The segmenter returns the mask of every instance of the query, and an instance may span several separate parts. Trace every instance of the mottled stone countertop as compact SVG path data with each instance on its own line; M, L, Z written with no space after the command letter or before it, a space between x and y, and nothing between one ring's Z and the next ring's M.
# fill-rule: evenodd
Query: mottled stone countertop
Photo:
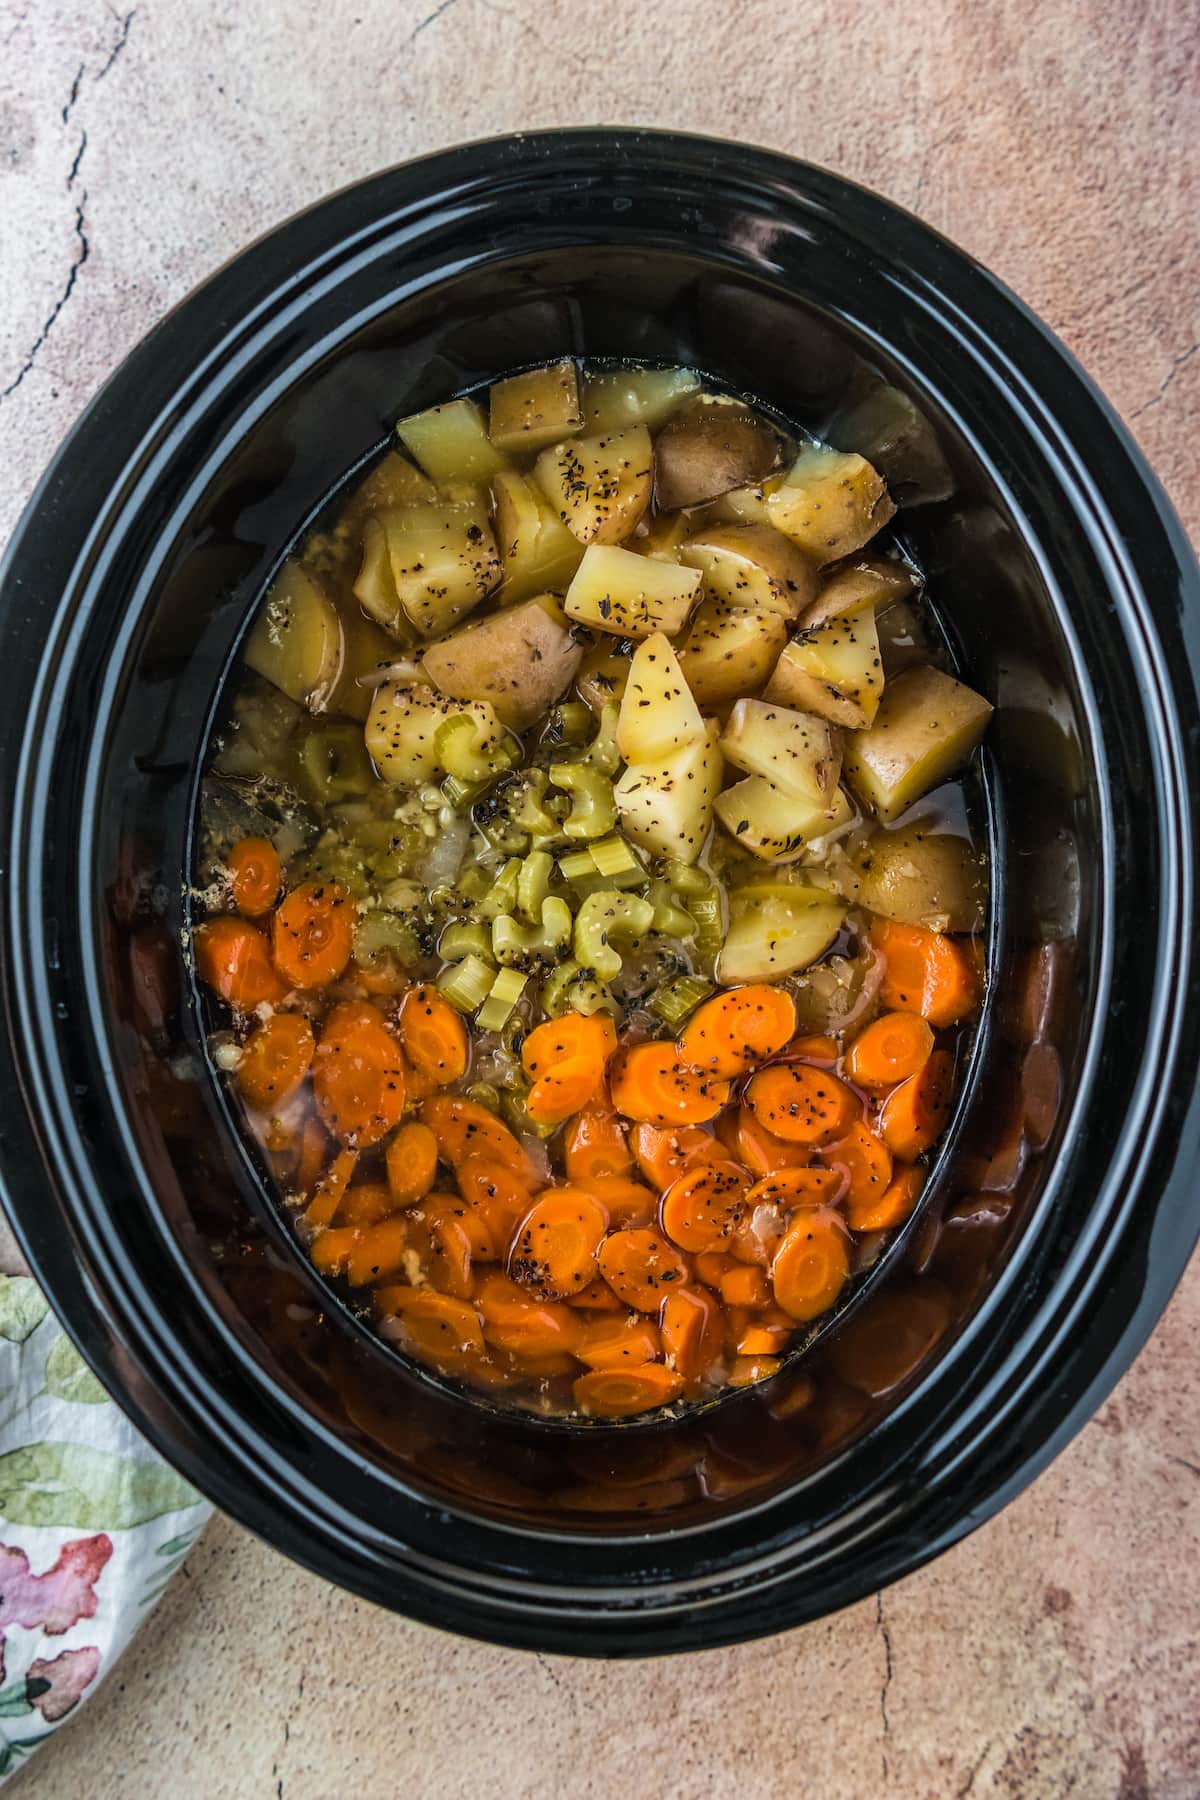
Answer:
M1130 423L1195 537L1200 533L1200 37L1191 0L942 0L889 9L858 0L679 0L665 8L614 0L350 0L310 7L75 0L4 1L0 14L0 537L6 533L60 436L109 370L164 311L242 244L325 192L414 153L510 128L596 121L661 124L756 140L828 164L915 209L986 262L1062 335ZM1023 1498L933 1566L830 1620L768 1641L654 1664L596 1665L495 1650L411 1625L330 1588L219 1519L109 1684L16 1783L21 1792L122 1800L330 1800L346 1794L656 1796L774 1796L1194 1800L1200 1785L1200 1268L1194 1265L1138 1363L1072 1445Z

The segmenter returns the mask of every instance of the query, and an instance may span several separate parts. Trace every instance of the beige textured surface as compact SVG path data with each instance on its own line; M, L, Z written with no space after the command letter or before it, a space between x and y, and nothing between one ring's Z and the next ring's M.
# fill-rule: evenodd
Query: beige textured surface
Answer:
M463 137L537 123L651 122L756 139L825 162L919 210L1004 276L1068 341L1133 425L1194 534L1200 529L1200 193L1200 42L1192 0L961 0L887 10L860 0L680 0L665 9L616 0L348 0L324 8L149 0L126 13L96 0L5 1L0 29L0 533L6 532L58 438L106 372L164 309L240 244L323 192L395 160ZM1200 1790L1200 1272L1194 1267L1146 1352L1102 1413L1028 1495L932 1568L836 1619L774 1641L655 1665L591 1666L493 1651L411 1626L333 1591L220 1521L108 1687L15 1785L31 1795L327 1800L347 1794L542 1795L774 1796L1193 1800Z

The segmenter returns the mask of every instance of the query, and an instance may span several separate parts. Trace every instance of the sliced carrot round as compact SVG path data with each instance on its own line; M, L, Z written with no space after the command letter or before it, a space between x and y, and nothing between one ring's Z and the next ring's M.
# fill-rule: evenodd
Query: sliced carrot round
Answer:
M321 1120L311 1113L305 1120L301 1136L300 1152L294 1176L295 1190L302 1195L307 1195L312 1191L326 1162L330 1147L329 1139Z
M702 1124L716 1116L729 1098L729 1082L716 1076L692 1069L680 1061L675 1046L667 1041L654 1041L630 1048L614 1062L611 1077L612 1098L617 1111L629 1119L653 1125L673 1126Z
M804 1144L791 1143L766 1130L748 1106L743 1105L737 1110L734 1157L756 1175L765 1176L784 1167L808 1165L811 1155L811 1147Z
M795 1038L788 1044L786 1053L789 1058L831 1064L838 1060L840 1053L838 1041L832 1036L825 1034L810 1034Z
M751 1080L746 1091L746 1100L758 1121L773 1135L789 1142L818 1146L842 1136L860 1109L852 1090L831 1072L805 1063L780 1063L760 1071Z
M884 1103L879 1116L880 1133L892 1154L903 1161L912 1162L931 1148L941 1134L948 1119L952 1097L953 1057L948 1051L935 1051L921 1070L893 1090Z
M792 1166L778 1170L755 1183L746 1196L747 1207L751 1209L759 1205L774 1205L786 1210L830 1205L836 1202L846 1184L846 1177L838 1171L824 1167Z
M275 968L267 939L256 927L239 919L222 916L206 921L197 927L194 936L197 970L202 980L227 1003L241 1011L252 1012L261 1004L275 1004L285 997L288 987Z
M633 1126L629 1136L629 1144L640 1171L656 1190L662 1191L688 1169L706 1161L725 1160L725 1147L709 1130L696 1126L682 1126L673 1130L640 1123Z
M893 1178L880 1198L855 1205L852 1201L847 1210L847 1220L852 1230L861 1233L893 1229L905 1222L914 1209L924 1184L924 1169L908 1166L895 1169Z
M746 1173L739 1165L729 1162L714 1162L685 1173L673 1182L661 1200L661 1221L663 1233L682 1249L697 1252L719 1248L730 1239L747 1216L746 1199L750 1183Z
M246 837L234 845L229 854L226 865L233 901L239 913L248 918L257 918L269 912L277 899L281 883L281 865L278 853L270 840L263 837Z
M328 1226L335 1216L359 1161L359 1151L353 1148L343 1148L335 1157L329 1169L317 1183L311 1200L304 1214L305 1223L312 1229Z
M679 1397L684 1385L681 1377L661 1363L648 1362L635 1369L592 1371L576 1380L573 1390L575 1401L580 1410L588 1416L610 1418L625 1417L666 1405Z
M594 1313L598 1312L609 1313L622 1311L622 1303L612 1289L598 1276L583 1289L569 1298L568 1305L582 1311Z
M733 1387L748 1386L770 1378L779 1372L781 1365L779 1358L774 1356L739 1356L731 1363L727 1378L729 1385Z
M649 1225L655 1221L658 1207L657 1195L638 1181L618 1176L600 1176L580 1185L604 1207L609 1219L610 1228L614 1230Z
M658 1328L649 1320L641 1316L629 1314L617 1319L601 1314L583 1325L575 1355L591 1369L627 1369L653 1361L661 1355L663 1346Z
M625 1177L632 1172L633 1160L622 1123L611 1110L593 1103L581 1110L571 1124L564 1145L564 1161L568 1181L586 1186L595 1177Z
M848 1235L840 1216L831 1209L802 1214L788 1230L776 1254L772 1267L772 1283L777 1304L793 1319L802 1323L817 1318L834 1304L849 1277Z
M533 1084L526 1098L526 1109L531 1119L540 1124L559 1124L584 1107L595 1093L603 1073L603 1063L587 1054L566 1058L546 1069Z
M580 1188L568 1187L546 1191L539 1197L516 1231L509 1258L509 1274L542 1299L562 1299L585 1288L596 1275L596 1256L607 1229L608 1217L603 1206Z
M398 1215L359 1229L358 1241L350 1255L347 1268L347 1276L352 1285L359 1286L386 1281L404 1270L407 1245L407 1226L403 1217Z
M726 1078L735 1078L784 1049L796 1028L796 1005L786 989L765 984L748 984L719 993L699 1007L678 1039L679 1056L688 1064Z
M645 1228L616 1231L604 1239L598 1255L600 1273L620 1299L637 1310L656 1314L665 1296L687 1278L687 1266L677 1250L659 1231Z
M728 1307L754 1309L765 1307L771 1303L771 1292L763 1269L754 1264L734 1262L721 1277L720 1286L721 1297Z
M461 1017L444 997L434 988L422 985L410 990L402 1001L399 1017L399 1034L408 1062L416 1073L425 1077L436 1086L444 1086L461 1079L466 1072L469 1054L467 1033Z
M722 1279L727 1271L734 1266L734 1259L728 1253L716 1251L699 1252L694 1259L693 1267L696 1278L715 1292L719 1292Z
M325 986L342 975L351 957L356 910L349 894L340 884L308 882L292 890L279 905L273 917L273 947L276 966L292 987L305 989Z
M339 1216L345 1223L360 1226L369 1226L380 1222L396 1212L396 1204L387 1183L377 1182L360 1182L348 1187L339 1208Z
M513 1133L487 1109L477 1102L461 1096L437 1095L422 1101L420 1118L435 1133L441 1158L457 1171L470 1159L483 1157L500 1162L522 1181L531 1182L533 1173L527 1156Z
M928 1060L934 1049L934 1035L929 1023L917 1013L893 1011L876 1018L855 1040L845 1058L845 1071L852 1081L873 1092L884 1091L918 1073Z
M311 1066L315 1049L315 1039L309 1022L302 1014L277 1012L257 1027L246 1044L236 1071L237 1084L250 1104L262 1110L283 1104L299 1090Z
M775 1356L786 1347L792 1333L792 1325L785 1326L773 1325L752 1325L741 1334L737 1344L738 1356Z
M535 1028L524 1040L521 1047L522 1063L528 1075L536 1080L565 1060L585 1057L601 1065L616 1047L616 1035L612 1020L604 1013L587 1015L569 1011L558 1018L550 1020Z
M326 1017L313 1062L313 1088L319 1110L334 1134L344 1140L352 1139L361 1147L377 1142L399 1121L405 1102L404 1070L399 1047L380 1011L369 1002L352 1002L336 1005Z
M822 1159L832 1169L844 1175L848 1184L845 1199L849 1208L861 1210L879 1203L892 1180L892 1157L886 1145L863 1121L857 1119L846 1136L823 1148L821 1152Z
M485 1275L480 1281L476 1301L482 1319L485 1339L499 1349L523 1355L539 1355L573 1351L581 1329L580 1316L561 1303L538 1299L508 1276L496 1272Z
M885 959L879 997L887 1007L918 1013L937 1029L947 1027L972 1014L979 1002L979 978L970 948L949 937L919 927L888 920L876 920L871 929L871 941Z
M484 1340L479 1318L474 1307L452 1297L425 1289L410 1288L407 1292L394 1288L388 1292L392 1307L402 1320L406 1336L414 1348L428 1356L457 1355L484 1351Z
M662 1309L661 1322L662 1344L668 1364L690 1385L705 1379L719 1360L722 1346L721 1309L711 1294L688 1287L668 1295Z
M435 1181L438 1156L437 1140L427 1125L415 1120L402 1124L387 1145L386 1164L388 1183L396 1206L408 1206L421 1199L431 1191Z

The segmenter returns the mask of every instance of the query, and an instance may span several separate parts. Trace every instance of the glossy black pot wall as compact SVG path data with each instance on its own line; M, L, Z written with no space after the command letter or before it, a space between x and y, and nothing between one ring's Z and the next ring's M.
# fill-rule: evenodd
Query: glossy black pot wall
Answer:
M473 146L387 173L327 201L243 254L160 326L112 379L59 453L19 530L6 566L0 623L7 698L0 724L4 1040L0 1151L7 1202L29 1257L86 1356L161 1450L227 1510L330 1578L414 1616L501 1641L600 1654L689 1648L769 1631L826 1612L897 1576L980 1522L1042 1467L1131 1361L1177 1281L1198 1230L1192 1194L1198 1158L1195 878L1200 601L1194 560L1152 477L1103 403L1059 345L996 282L911 217L821 171L739 146L655 134L573 131ZM988 760L997 898L989 1031L962 1119L959 1152L900 1268L870 1306L806 1368L687 1426L578 1440L480 1414L401 1375L342 1319L321 1317L319 1289L268 1235L251 1167L205 1070L180 939L191 798L214 699L252 604L288 541L401 414L492 374L565 354L688 362L882 464L956 651L998 709Z

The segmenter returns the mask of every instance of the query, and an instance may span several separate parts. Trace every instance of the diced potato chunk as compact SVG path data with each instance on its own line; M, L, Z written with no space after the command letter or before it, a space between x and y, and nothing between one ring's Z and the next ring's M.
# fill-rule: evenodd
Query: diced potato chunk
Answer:
M894 821L911 804L963 766L983 735L993 709L984 698L934 667L913 667L902 672L889 684L871 728L847 737L843 771L857 794L884 823Z
M565 609L572 619L615 636L644 638L660 631L670 637L683 628L702 580L697 571L643 557L620 547L589 545L565 597Z
M828 563L850 554L869 541L893 517L895 509L881 477L862 457L821 446L805 447L781 484L766 496L767 519L818 563Z
M628 542L627 547L641 555L671 562L680 562L680 550L691 529L691 522L685 513L660 513L642 523Z
M726 985L763 980L776 981L817 961L835 940L844 920L846 908L825 890L798 885L762 882L736 890L730 897L730 927L716 965L717 980Z
M706 596L724 601L731 607L757 609L794 621L811 602L817 587L817 574L810 560L780 533L765 525L715 526L681 546L679 561L701 570Z
M632 533L650 504L653 482L653 457L649 431L639 426L608 435L576 438L543 451L535 466L535 477L564 525L584 544L617 544Z
M498 382L491 387L489 434L492 443L500 452L534 452L577 433L583 424L576 364L569 359Z
M402 419L396 426L397 434L424 471L439 486L457 482L478 483L487 481L506 467L506 461L489 439L482 410L474 400L463 398Z
M700 390L699 377L690 369L672 368L668 369L634 369L589 376L584 385L582 402L585 428L588 432L606 434L640 424L654 431L665 422L685 398Z
M618 640L602 635L584 654L576 680L576 687L580 696L594 711L599 712L605 703L623 698L636 645L632 640Z
M397 450L389 450L356 489L343 515L343 519L369 516L381 510L430 502L437 498L436 486Z
M968 840L954 833L933 831L921 823L874 833L855 859L859 879L858 902L869 910L889 918L939 932L969 933L982 930L986 897L985 861Z
M386 537L395 591L403 617L423 636L437 636L481 602L500 580L500 560L485 506L477 502L445 502L403 509L379 515ZM386 629L396 629L397 618L377 616ZM368 594L360 587L355 589L362 603L368 604Z
M393 575L387 530L381 519L369 516L362 526L362 560L352 591L364 611L395 639L411 643L414 635L401 605Z
M779 463L780 439L765 420L740 401L701 394L675 412L660 432L654 447L655 495L661 509L698 506L724 493L762 479Z
M824 805L788 793L762 777L754 774L724 790L716 799L714 810L719 821L743 848L770 862L784 864L796 861L811 842L853 819L853 810L840 787Z
M828 805L837 788L842 758L841 747L828 724L820 718L750 697L736 702L720 742L726 760L750 774L758 775L797 798L820 808Z
M929 636L918 608L907 599L899 599L877 609L876 622L885 682L890 680L903 669L930 660L931 648Z
M493 480L496 529L503 569L502 604L507 604L546 592L564 592L579 565L584 548L577 537L564 526L538 487L521 475L505 471Z
M709 517L718 521L736 524L740 523L775 527L768 509L769 500L782 486L785 478L783 474L776 474L761 482L733 490L717 498L711 506Z
M687 638L679 653L681 667L699 705L713 709L760 689L771 674L786 641L788 624L781 616L730 606L724 600L706 600L697 611Z
M287 561L277 575L245 645L244 658L248 666L292 699L315 713L324 709L335 689L342 671L344 652L343 620L320 579L294 560Z
M657 632L640 644L632 660L618 718L615 740L622 759L629 764L646 763L705 739L705 723L682 672L675 653L666 637Z
M424 685L384 683L376 690L365 728L365 745L383 780L397 786L416 786L434 779L441 771L435 743L437 728L447 720L465 714L478 722L482 750L494 749L503 741L504 731L492 705L446 698Z
M689 864L697 861L711 829L713 804L721 784L722 760L717 740L720 727L710 725L705 738L654 762L629 767L614 788L622 831L637 844L657 855L671 856Z
M807 630L846 613L859 611L864 606L883 608L912 594L918 584L918 577L909 565L896 559L858 557L830 570L815 599L804 613L804 625Z
M793 705L848 729L859 730L869 726L875 718L884 689L883 667L874 612L869 604L856 611L839 615L812 629L806 628L785 647L766 690L766 699Z
M583 656L582 646L575 643L560 606L552 597L542 596L497 613L428 647L421 664L439 692L455 698L490 702L503 722L513 730L523 732L568 690Z

